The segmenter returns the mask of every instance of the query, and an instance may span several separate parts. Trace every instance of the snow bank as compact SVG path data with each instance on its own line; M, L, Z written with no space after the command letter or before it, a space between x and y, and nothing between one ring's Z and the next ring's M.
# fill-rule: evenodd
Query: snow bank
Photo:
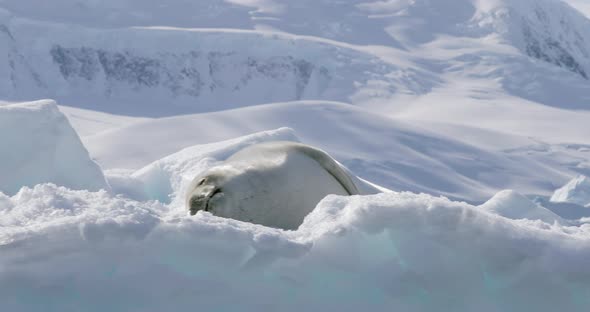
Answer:
M0 245L4 248L12 246L17 242L23 243L30 242L32 238L44 240L56 236L66 244L68 240L73 239L79 234L81 239L94 242L108 238L113 238L119 241L128 237L136 239L142 238L158 223L159 217L156 211L165 209L162 205L155 201L139 203L119 196L113 196L103 190L96 192L81 190L73 190L53 184L39 184L32 188L24 187L12 197L8 197L0 193ZM26 253L30 252L16 248ZM7 263L2 263L1 267Z
M23 103L0 106L0 146L2 146L0 156L0 191L9 194L14 194L23 186L32 186L39 183L51 182L74 189L98 190L102 188L108 188L101 170L97 164L91 160L87 151L65 117L58 109L53 101L44 100L35 102Z
M296 231L285 231L217 217L205 212L189 217L180 208L184 176L215 164L243 146L266 140L296 140L291 130L285 128L229 141L189 148L154 163L133 174L117 172L118 182L113 185L115 192L123 186L136 191L142 186L144 199L136 200L106 192L75 191L49 183L21 189L15 196L0 195L0 302L6 311L132 311L207 310L244 311L277 310L402 311L587 311L590 306L590 225L567 226L561 223L510 219L495 215L494 211L423 194L397 193L347 197L329 196L323 200ZM528 211L530 203L510 192L491 201L511 208L503 211ZM147 199L168 199L169 204Z
M556 190L549 201L556 202L571 203L583 206L590 206L590 178L580 175L575 178L562 187Z
M539 205L520 194L511 190L506 190L498 193L495 196L479 207L480 208L489 212L495 214L512 219L519 219L540 220L547 223L559 222L564 223L563 219L548 209Z
M314 310L429 311L437 310L468 311L586 311L590 306L590 226L568 227L500 218L469 205L424 195L393 193L359 197L327 197L297 231L289 232L215 217L207 213L199 213L195 217L177 216L155 202L142 203L110 196L103 192L73 191L51 185L42 185L1 200L3 220L16 220L0 227L4 244L0 248L0 298L8 311L61 310L156 311L188 309L257 311L261 309L288 311ZM53 202L69 208L60 209Z

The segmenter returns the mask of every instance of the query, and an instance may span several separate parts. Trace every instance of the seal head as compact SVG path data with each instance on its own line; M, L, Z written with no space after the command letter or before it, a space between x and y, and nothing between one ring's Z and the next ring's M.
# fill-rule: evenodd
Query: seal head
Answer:
M217 201L224 196L223 189L221 185L225 179L221 174L209 173L206 176L196 179L189 188L191 191L188 197L186 206L189 208L190 215L194 215L201 210L213 213L213 203Z

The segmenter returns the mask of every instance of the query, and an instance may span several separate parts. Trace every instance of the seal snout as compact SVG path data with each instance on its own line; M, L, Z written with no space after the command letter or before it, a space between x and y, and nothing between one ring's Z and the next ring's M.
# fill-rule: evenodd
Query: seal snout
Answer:
M208 204L209 196L207 195L196 195L192 197L191 196L190 203L190 208L189 206L190 215L195 215L199 210L203 210L208 211Z
M211 198L217 194L221 193L221 188L213 188L209 190L195 195L190 198L190 202L189 209L190 215L195 215L199 210L210 211L210 202Z

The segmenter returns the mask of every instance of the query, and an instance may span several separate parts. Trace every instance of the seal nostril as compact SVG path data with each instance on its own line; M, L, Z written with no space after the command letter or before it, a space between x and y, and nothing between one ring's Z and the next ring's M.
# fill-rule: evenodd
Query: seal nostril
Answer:
M221 193L221 189L219 188L218 188L214 190L209 197L210 198L211 198L217 194Z

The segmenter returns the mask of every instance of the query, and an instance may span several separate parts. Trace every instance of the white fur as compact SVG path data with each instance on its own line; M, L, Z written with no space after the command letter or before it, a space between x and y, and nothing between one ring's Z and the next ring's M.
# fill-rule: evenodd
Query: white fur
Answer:
M220 192L208 199L207 209L215 215L285 229L295 229L302 223L305 216L314 209L318 202L329 194L345 195L358 194L358 189L348 174L330 157L322 151L306 145L289 142L272 142L251 146L240 151L229 158L221 165L210 169L195 178L187 195L187 205L189 209L191 198L204 194L211 195L218 187Z

